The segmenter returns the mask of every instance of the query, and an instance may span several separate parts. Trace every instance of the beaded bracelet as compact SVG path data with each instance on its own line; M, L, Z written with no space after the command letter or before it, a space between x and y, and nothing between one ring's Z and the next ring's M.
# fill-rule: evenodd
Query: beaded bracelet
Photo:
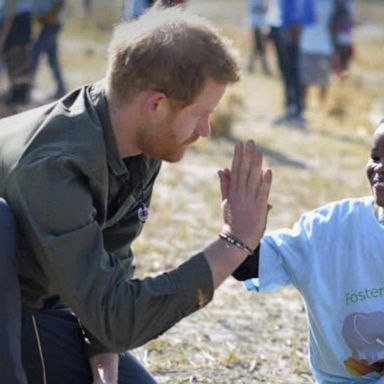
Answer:
M253 250L245 244L239 239L233 235L227 232L221 232L219 235L219 237L227 242L232 245L236 246L248 255L251 255L253 252Z

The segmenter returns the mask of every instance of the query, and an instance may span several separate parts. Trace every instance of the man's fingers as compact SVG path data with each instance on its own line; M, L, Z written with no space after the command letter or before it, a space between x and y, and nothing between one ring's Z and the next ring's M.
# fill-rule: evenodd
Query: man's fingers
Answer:
M239 168L238 188L242 188L245 191L247 187L248 181L252 166L253 160L255 156L256 152L256 146L253 140L248 140L244 145L244 151L242 159Z
M267 202L268 200L272 182L272 173L271 169L266 169L268 170L265 170L262 176L262 180L258 190L257 193L257 199L259 199L262 201Z
M249 139L246 143L238 143L235 145L234 154L232 162L231 174L231 178L228 189L228 193L241 191L243 193L250 193L250 195L256 197L259 188L262 182L262 155L258 150L254 141Z
M220 187L222 199L223 200L227 199L229 195L230 175L229 170L225 169L227 170L221 171L223 170L218 171L218 175L220 180Z
M255 197L256 197L258 189L262 181L262 155L255 147L254 150L251 160L249 172L247 183L248 189L251 195Z
M231 189L235 191L237 190L237 188L239 180L239 170L241 163L244 151L242 143L237 143L234 149L234 153L232 161L231 174Z

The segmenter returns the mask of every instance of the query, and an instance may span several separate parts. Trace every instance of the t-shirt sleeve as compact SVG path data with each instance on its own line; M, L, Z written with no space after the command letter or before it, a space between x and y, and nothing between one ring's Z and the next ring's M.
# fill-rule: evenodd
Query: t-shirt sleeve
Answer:
M248 290L265 291L271 291L286 286L293 285L297 286L304 277L311 255L311 245L309 240L313 229L307 215L303 215L298 222L297 221L291 229L281 229L272 232L262 238L260 245L259 273L258 278L249 279L244 282L245 286Z

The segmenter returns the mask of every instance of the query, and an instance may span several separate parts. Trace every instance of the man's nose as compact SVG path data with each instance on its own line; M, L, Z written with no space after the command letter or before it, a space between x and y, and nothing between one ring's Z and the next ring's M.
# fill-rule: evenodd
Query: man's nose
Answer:
M209 120L209 118L203 118L199 123L197 127L196 132L199 136L204 137L209 137L211 133L211 128Z

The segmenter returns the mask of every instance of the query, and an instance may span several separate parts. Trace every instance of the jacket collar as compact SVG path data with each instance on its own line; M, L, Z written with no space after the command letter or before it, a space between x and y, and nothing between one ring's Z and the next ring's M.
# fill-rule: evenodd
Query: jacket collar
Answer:
M91 85L89 89L89 96L99 118L102 126L106 149L108 165L115 175L120 176L128 173L125 163L119 154L116 140L113 132L108 106L105 89L105 78Z

